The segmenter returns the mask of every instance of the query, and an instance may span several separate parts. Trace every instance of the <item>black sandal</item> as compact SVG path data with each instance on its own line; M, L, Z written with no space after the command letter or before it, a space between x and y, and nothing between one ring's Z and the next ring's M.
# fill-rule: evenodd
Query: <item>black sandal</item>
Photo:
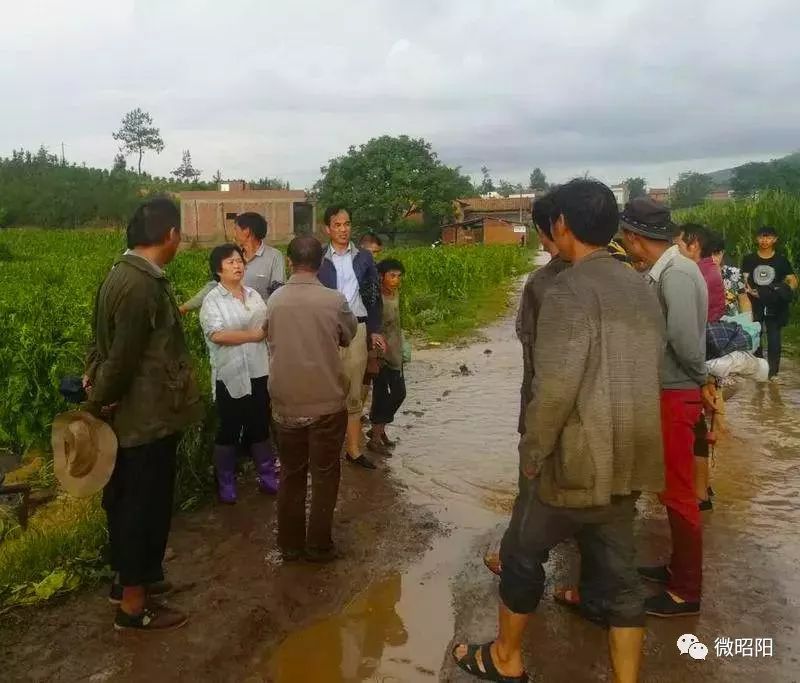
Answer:
M498 671L492 659L490 649L492 642L481 645L466 644L467 652L460 660L456 654L456 649L464 644L456 645L451 652L452 657L459 668L481 680L492 681L499 683L527 683L530 679L525 671L519 676L505 676ZM481 670L476 655L480 650L482 662L485 670Z

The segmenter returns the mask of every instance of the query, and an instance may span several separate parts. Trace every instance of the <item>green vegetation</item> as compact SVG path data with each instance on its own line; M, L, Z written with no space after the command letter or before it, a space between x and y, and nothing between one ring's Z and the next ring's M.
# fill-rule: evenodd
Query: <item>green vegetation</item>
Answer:
M398 137L384 136L372 139L357 148L352 145L345 155L332 159L322 170L323 176L316 185L321 209L334 204L342 204L350 209L354 224L371 228L388 235L393 244L398 229L410 227L403 221L413 214L419 219L417 226L421 228L440 225L443 219L449 219L454 213L456 199L473 193L470 180L461 174L459 169L445 166L432 150L431 145L422 139L413 139L403 135Z
M726 239L727 255L737 263L741 262L742 257L756 249L755 234L760 226L769 225L775 228L779 235L778 250L784 252L797 270L800 263L800 196L779 190L760 193L757 197L726 202L707 202L691 209L675 212L676 222L694 222L706 225L722 233ZM800 339L800 305L796 297L792 310L791 326L787 331L787 338Z
M737 260L756 248L755 235L758 228L764 225L774 226L780 237L778 248L786 253L792 263L797 265L800 254L800 196L781 191L767 191L754 198L723 202L710 201L691 209L675 212L675 221L680 222L697 222L708 226L720 232L725 236L728 254Z
M57 391L61 376L82 373L84 350L89 339L93 298L116 255L125 248L121 231L41 230L1 230L0 235L0 292L0 334L4 342L0 347L0 446L19 453L48 447L51 418L69 408ZM407 268L403 299L404 315L410 332L443 340L468 331L505 307L508 281L528 267L531 253L512 245L400 249L392 252ZM8 514L0 515L0 607L38 602L103 576L100 551L105 541L104 517L96 500L78 501L62 496L33 515L28 531L22 531ZM179 461L177 503L181 509L191 509L209 495L213 488L210 452L215 419L209 402L205 421L188 432L182 443ZM183 252L167 270L179 300L185 300L207 281L207 252L190 250ZM204 340L195 314L185 318L187 336L204 394L210 396L210 372ZM36 476L45 483L53 483L49 457L44 455L45 465Z
M751 162L738 167L733 170L731 181L732 188L738 197L749 197L761 190L782 190L796 193L800 192L800 153L795 153L779 159L775 159L768 162Z
M188 182L140 175L124 169L124 159L111 171L64 163L43 147L35 154L21 150L13 152L11 158L0 158L0 227L34 225L49 228L71 228L116 225L124 225L136 206L147 196L196 189L208 189L212 184Z
M404 327L411 332L424 335L433 341L442 341L468 333L501 311L506 304L507 285L512 277L530 269L530 252L515 246L468 246L464 247L421 247L398 250L389 254L401 259L406 268L401 301Z
M622 182L627 187L629 199L645 196L647 193L646 191L647 183L646 179L639 177L631 177Z
M678 180L672 185L670 200L673 207L678 209L701 205L713 188L713 184L710 177L704 174L693 172L685 172L680 174Z

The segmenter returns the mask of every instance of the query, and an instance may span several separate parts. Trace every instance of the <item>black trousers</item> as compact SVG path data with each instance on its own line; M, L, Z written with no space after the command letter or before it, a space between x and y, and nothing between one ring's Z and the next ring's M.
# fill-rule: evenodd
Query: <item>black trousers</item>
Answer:
M370 420L372 424L389 424L393 422L395 414L406 398L406 389L404 377L402 371L383 365L373 381L373 387L372 402L370 414Z
M519 494L515 502L510 523L501 543L500 558L503 569L500 584L500 595L504 604L514 613L525 614L534 612L543 594L545 575L543 564L547 561L550 549L560 542L571 537L576 538L581 554L581 575L579 591L582 603L592 615L604 617L611 626L624 627L644 626L644 594L636 570L633 525L637 495L613 497L611 505L589 508L569 508L546 505L538 497L538 481L521 481Z
M124 586L138 586L164 580L162 564L171 524L176 471L176 456L180 435L175 434L141 446L119 449L112 477L104 489L102 503L107 515L111 569L119 573L119 581Z
M216 381L216 403L218 415L218 427L215 441L217 445L229 446L238 444L241 438L242 443L246 445L267 441L269 434L269 397L267 385L269 379L265 376L251 380L251 394L237 399L232 398L222 382Z
M765 317L761 319L762 328L762 344L756 352L757 357L763 357L763 340L765 334L767 343L767 358L769 366L769 376L772 377L779 373L782 350L782 321L774 317Z

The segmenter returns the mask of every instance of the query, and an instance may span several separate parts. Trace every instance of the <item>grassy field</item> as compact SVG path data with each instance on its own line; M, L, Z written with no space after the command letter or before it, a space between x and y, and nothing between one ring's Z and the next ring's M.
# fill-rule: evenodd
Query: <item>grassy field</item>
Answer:
M93 297L116 256L124 249L124 236L118 231L91 231L0 230L0 334L4 342L0 347L0 449L40 454L34 477L41 486L53 485L52 468L47 449L51 419L68 407L57 391L61 376L82 373L84 351L89 338ZM426 248L395 249L390 255L401 259L407 269L403 293L404 326L414 335L440 341L471 332L475 327L504 309L509 282L530 267L530 252L512 246L486 247ZM104 519L97 500L75 501L62 496L35 515L24 533L11 515L0 509L0 606L34 603L72 589L102 573L100 552L105 539ZM215 418L209 399L205 420L187 433L181 445L177 498L180 508L191 509L209 496L213 486L210 454ZM185 250L167 269L179 302L186 299L208 280L207 252ZM195 314L185 318L187 336L205 397L210 397L210 372L205 345Z

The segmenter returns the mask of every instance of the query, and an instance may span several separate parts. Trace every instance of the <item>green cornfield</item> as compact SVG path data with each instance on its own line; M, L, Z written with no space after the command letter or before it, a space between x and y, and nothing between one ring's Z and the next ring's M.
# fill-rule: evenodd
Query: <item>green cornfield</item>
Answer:
M53 484L52 464L48 451L50 426L53 416L69 408L57 390L62 376L82 374L84 354L89 339L94 295L117 255L125 249L124 234L116 230L100 231L19 229L0 231L0 386L0 449L18 453L38 453L43 465L36 477L41 484ZM33 517L28 531L23 532L6 513L0 516L0 605L31 604L73 588L96 576L104 534L103 517L97 500L77 502L61 497ZM433 329L435 338L446 338L448 330L462 331L479 320L471 316L475 302L500 285L530 267L530 252L511 245L396 249L391 252L406 268L402 299L405 328L419 336ZM195 313L184 318L187 337L207 406L205 420L184 435L179 460L177 503L183 509L192 508L213 491L213 477L210 455L215 420L210 398L210 370L205 343ZM207 251L186 250L166 269L179 302L194 294L209 278Z
M404 328L411 332L419 334L432 333L434 328L438 331L430 336L447 338L448 324L465 312L470 306L471 300L492 291L494 287L510 277L530 270L531 257L529 251L515 246L499 246L421 247L394 250L385 255L400 259L406 270L401 293L401 310Z
M726 238L727 253L737 261L755 248L755 235L758 228L764 225L769 225L775 228L780 237L779 249L785 252L792 263L797 265L800 257L800 196L780 191L770 191L760 194L757 198L736 200L725 202L709 202L694 208L675 212L675 220L680 223L693 222L706 225L722 233Z
M709 202L686 210L675 212L674 218L678 223L693 222L708 226L723 234L726 242L726 255L735 263L741 263L742 256L756 250L755 236L759 227L766 225L774 227L779 235L778 250L786 254L796 270L800 264L800 196L781 191L769 191L759 194L756 198L735 200L726 202ZM800 324L800 305L796 297L792 312L792 326Z

